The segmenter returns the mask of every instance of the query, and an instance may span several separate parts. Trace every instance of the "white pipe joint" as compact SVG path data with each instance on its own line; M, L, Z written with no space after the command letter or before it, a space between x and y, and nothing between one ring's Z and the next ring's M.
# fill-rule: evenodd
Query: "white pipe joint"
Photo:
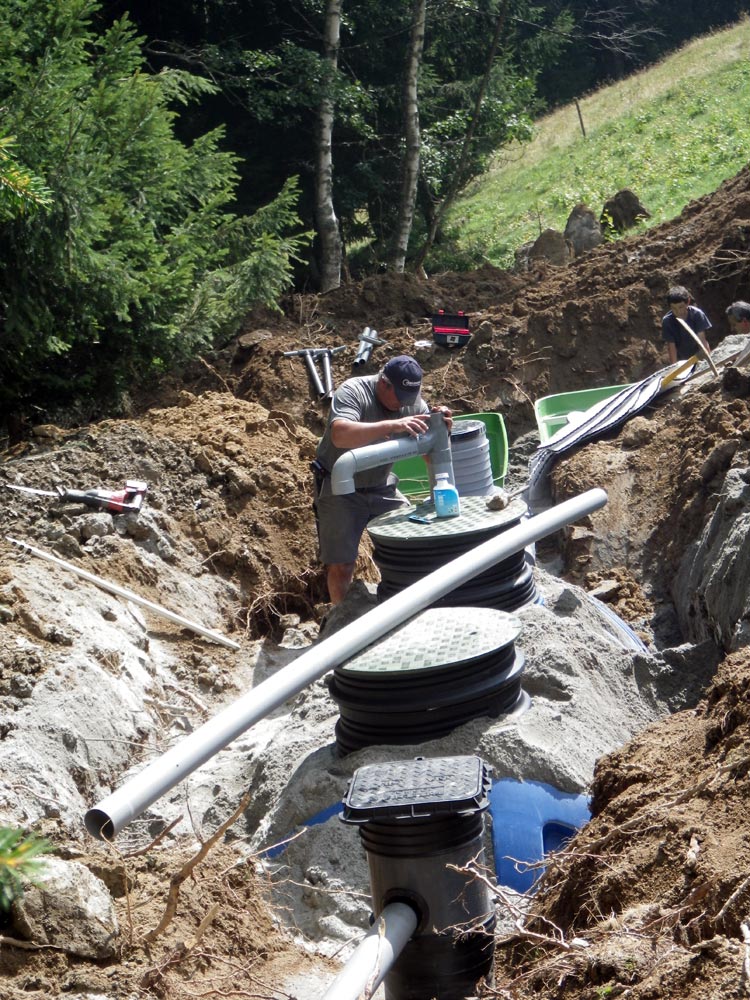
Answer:
M321 1000L370 1000L414 933L420 918L411 906L402 902L394 902L385 906L369 932L360 943L335 980L323 996Z
M432 412L429 416L430 429L422 435L402 437L347 451L335 462L331 471L331 488L333 495L352 494L356 489L354 479L355 474L381 465L389 465L398 459L429 454L431 459L433 475L443 472L448 472L450 481L453 482L453 471L450 442L450 438L442 412Z

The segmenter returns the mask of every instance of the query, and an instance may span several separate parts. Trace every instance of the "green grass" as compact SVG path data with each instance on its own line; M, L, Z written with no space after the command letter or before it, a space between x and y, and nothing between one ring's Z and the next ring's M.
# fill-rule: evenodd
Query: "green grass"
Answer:
M734 27L695 40L655 66L579 100L586 133L583 137L575 104L559 109L537 122L534 139L525 146L503 151L490 171L474 183L455 205L447 221L454 252L466 267L488 262L503 267L511 266L515 249L547 228L562 230L573 207L582 202L599 214L605 200L626 186L633 190L653 216L642 228L676 217L688 202L712 191L748 163L750 146L750 19L745 19Z

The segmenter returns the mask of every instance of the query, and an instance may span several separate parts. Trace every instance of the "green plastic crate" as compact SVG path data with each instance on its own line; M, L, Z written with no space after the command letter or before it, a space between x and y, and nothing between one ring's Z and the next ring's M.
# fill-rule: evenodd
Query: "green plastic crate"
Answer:
M454 421L471 420L478 420L484 423L489 445L489 453L494 485L503 486L508 466L508 446L506 429L501 415L496 412L480 413L454 415ZM416 497L429 495L429 477L424 460L420 455L399 460L394 464L393 471L399 478L399 490L407 496Z
M615 395L631 385L626 384L559 393L540 398L533 405L541 443L545 444L561 428L572 423L570 416L583 413L596 404Z

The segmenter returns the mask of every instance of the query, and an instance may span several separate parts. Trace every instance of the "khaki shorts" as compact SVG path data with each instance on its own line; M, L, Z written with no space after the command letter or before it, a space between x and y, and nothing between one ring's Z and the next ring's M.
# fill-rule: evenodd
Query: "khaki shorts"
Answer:
M350 494L335 496L330 492L330 479L326 479L314 504L318 529L320 561L326 565L355 563L361 537L368 523L374 518L410 503L398 490L395 484L357 490Z

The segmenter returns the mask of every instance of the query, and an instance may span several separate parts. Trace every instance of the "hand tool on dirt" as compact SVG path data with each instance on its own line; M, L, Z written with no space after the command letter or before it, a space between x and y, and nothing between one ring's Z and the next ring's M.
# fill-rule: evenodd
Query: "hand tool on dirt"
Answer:
M687 322L679 317L675 318L695 342L699 349L700 353L708 363L712 370L715 376L718 376L718 370L711 358L710 353L706 348L699 336L694 332Z
M387 342L377 337L377 331L366 326L364 330L360 335L359 340L358 352L352 363L354 367L360 367L368 362L374 346L387 346Z
M11 484L3 484L9 489L28 494L52 497L63 503L77 503L93 509L106 511L112 513L139 513L148 488L147 482L128 480L122 490L113 492L99 489L92 489L85 491L66 489L60 486L51 491Z
M333 389L330 362L332 356L346 350L345 345L334 348L317 348L301 349L296 351L284 352L283 356L288 358L301 357L305 364L311 385L321 399L329 399L333 393ZM315 366L315 362L319 360L321 364L323 380L321 378Z

